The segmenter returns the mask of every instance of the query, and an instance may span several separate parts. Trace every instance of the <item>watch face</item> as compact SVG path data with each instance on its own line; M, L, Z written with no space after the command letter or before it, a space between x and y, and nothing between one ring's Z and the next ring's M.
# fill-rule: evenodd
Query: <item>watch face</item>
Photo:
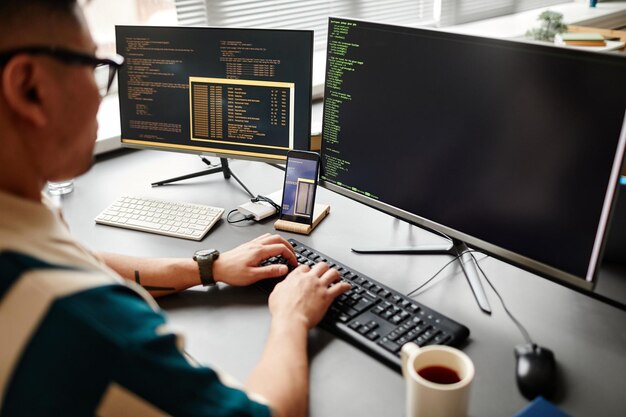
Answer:
M220 253L216 250L214 249L206 249L202 250L199 250L195 252L195 256L197 257L200 256L208 256L213 255L216 253Z

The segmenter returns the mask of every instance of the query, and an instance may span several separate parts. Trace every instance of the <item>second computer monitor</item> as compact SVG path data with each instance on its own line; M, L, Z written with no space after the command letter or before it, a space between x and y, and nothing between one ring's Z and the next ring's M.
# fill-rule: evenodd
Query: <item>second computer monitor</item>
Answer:
M116 31L117 51L127 59L119 75L119 92L121 123L121 143L126 146L195 153L206 153L227 157L273 161L283 161L290 149L310 150L310 134L313 38L313 31L287 30L175 27L117 26Z
M583 288L591 288L596 274L626 142L626 58L621 54L612 55L557 47L343 19L330 18L323 128L321 184L386 212L430 228L496 256L556 280Z

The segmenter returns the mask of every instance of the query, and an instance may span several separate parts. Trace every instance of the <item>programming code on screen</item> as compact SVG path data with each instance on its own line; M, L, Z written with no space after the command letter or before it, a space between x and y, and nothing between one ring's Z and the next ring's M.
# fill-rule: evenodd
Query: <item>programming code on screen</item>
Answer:
M363 61L359 59L352 59L347 56L349 50L358 48L359 45L347 39L351 28L357 25L357 23L346 21L332 21L328 36L326 91L324 106L324 119L323 132L325 151L324 158L325 176L330 179L337 179L342 177L340 173L349 169L349 162L342 157L338 146L340 129L340 114L343 104L352 100L350 92L343 88L344 74L358 71L359 67L363 65ZM349 186L353 191L362 193L370 197L374 197L369 192L360 190L353 186ZM347 185L338 180L338 185Z
M289 149L309 149L311 76L312 32L244 29L205 28L139 27L117 26L117 51L126 57L126 64L120 73L119 79L122 140L124 144L194 152L211 152L228 155L283 159Z

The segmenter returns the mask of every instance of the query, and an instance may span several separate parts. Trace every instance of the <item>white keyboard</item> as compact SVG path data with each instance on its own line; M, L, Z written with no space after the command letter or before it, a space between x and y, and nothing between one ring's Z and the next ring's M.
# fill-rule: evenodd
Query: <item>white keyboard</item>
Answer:
M201 240L216 222L221 219L224 209L207 205L168 201L137 197L122 196L107 208L95 218L95 223L142 231L193 240Z

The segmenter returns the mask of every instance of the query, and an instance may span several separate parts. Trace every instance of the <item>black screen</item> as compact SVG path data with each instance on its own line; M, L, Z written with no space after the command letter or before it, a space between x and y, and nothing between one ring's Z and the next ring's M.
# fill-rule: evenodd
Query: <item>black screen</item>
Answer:
M548 275L565 275L589 281L591 260L598 254L598 235L603 233L624 147L620 140L626 108L626 64L625 57L532 44L331 18L330 23L323 128L322 159L322 184L386 211L467 241L471 245L530 267L547 266Z
M119 75L119 88L122 144L178 151L212 153L222 156L270 160L284 160L289 149L309 150L310 136L313 37L313 31L176 27L117 26L116 31L117 51L127 59Z

